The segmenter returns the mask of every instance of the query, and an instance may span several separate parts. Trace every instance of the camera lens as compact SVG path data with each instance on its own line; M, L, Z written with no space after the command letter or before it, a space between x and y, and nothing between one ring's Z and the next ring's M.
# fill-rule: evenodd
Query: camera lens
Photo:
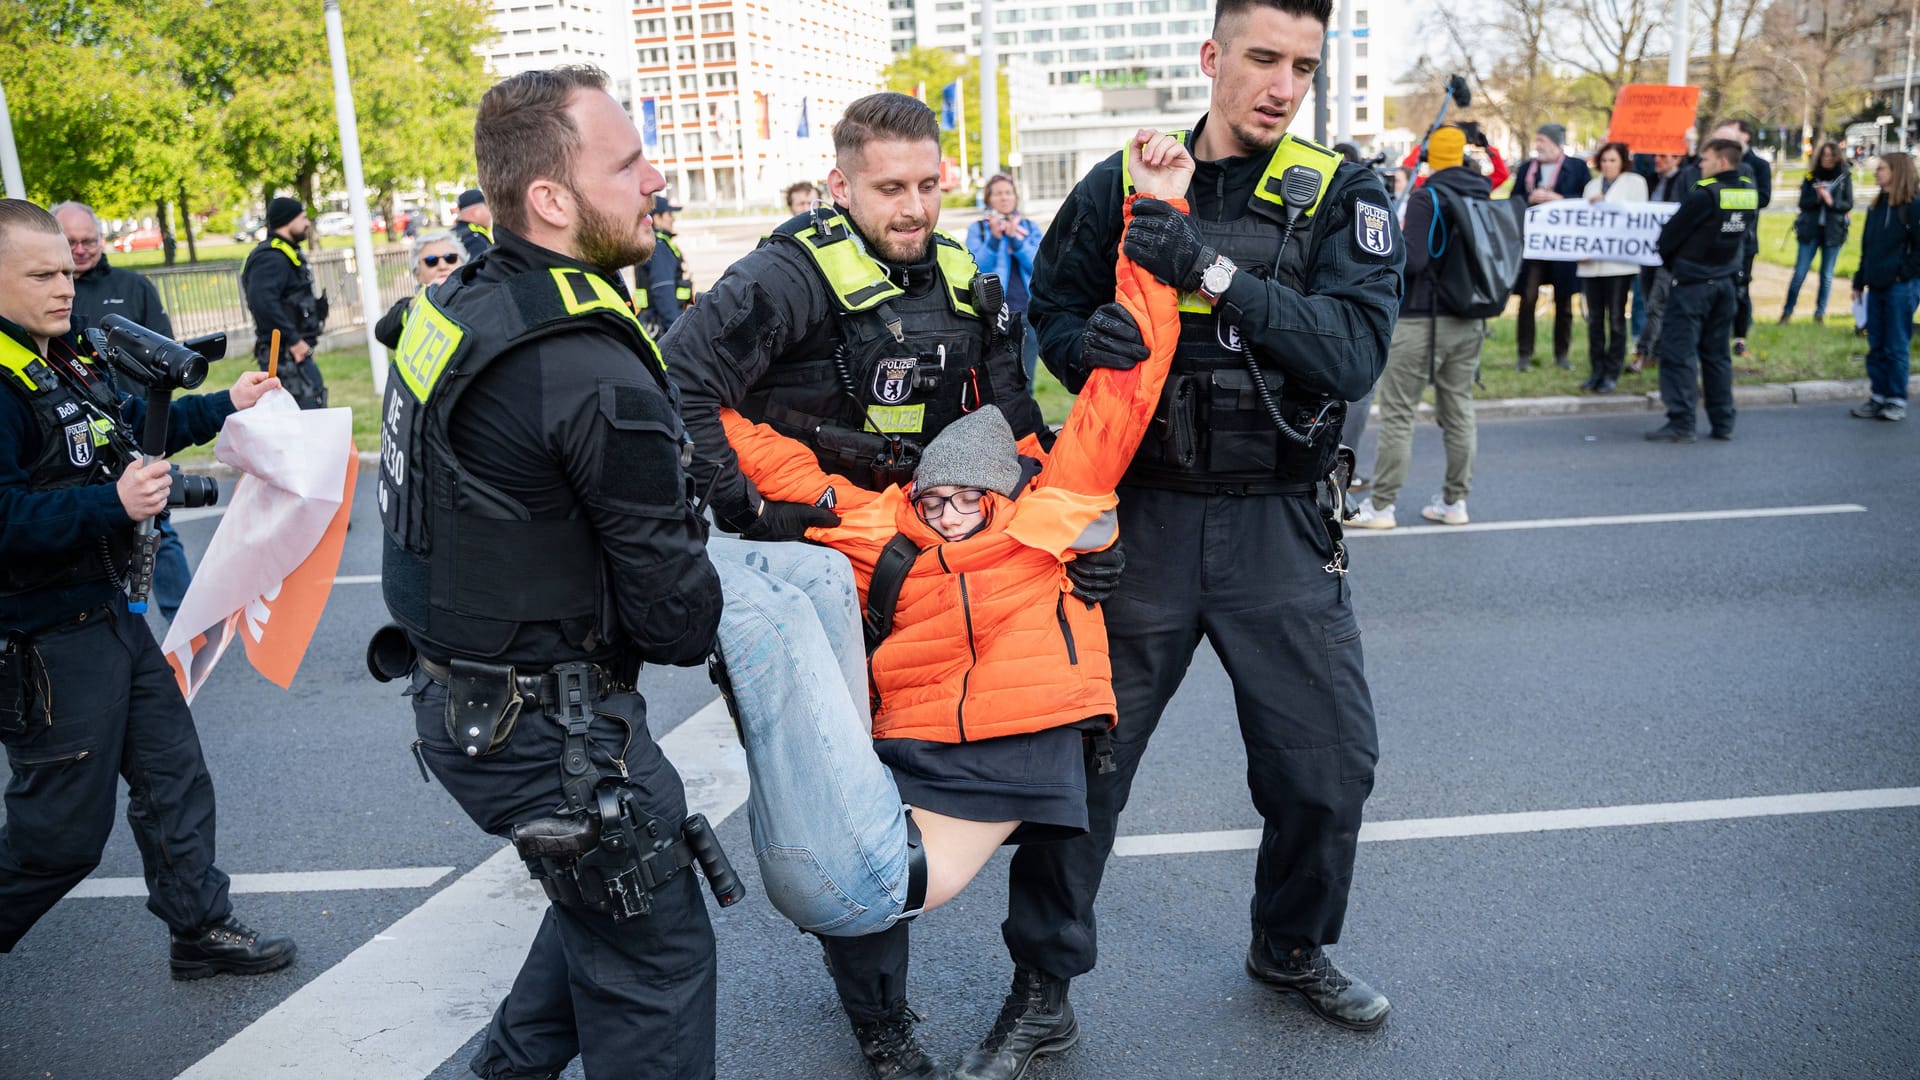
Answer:
M169 491L168 506L174 508L196 509L217 504L219 496L218 481L213 477L185 474L176 466L172 468L172 484Z

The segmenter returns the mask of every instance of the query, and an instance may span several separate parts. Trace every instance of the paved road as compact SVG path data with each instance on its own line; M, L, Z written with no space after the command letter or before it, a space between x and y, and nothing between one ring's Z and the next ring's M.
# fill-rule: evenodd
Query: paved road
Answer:
M1254 827L1225 676L1202 651L1142 772L1122 833L1175 852L1116 858L1103 899L1103 963L1073 987L1084 1040L1033 1080L1232 1075L1267 1077L1913 1076L1920 977L1920 789L1920 633L1912 568L1920 492L1897 479L1920 447L1920 429L1848 420L1838 406L1748 410L1733 444L1647 445L1644 415L1500 421L1483 425L1475 523L1794 507L1861 507L1803 515L1357 537L1353 580L1384 744L1341 960L1394 998L1391 1024L1373 1036L1337 1032L1240 973L1252 855L1233 833ZM255 979L167 980L163 931L136 895L68 899L0 963L0 1080L120 1077L456 1077L498 981L516 968L528 890L488 861L499 850L414 770L405 704L363 675L361 647L382 616L375 586L339 585L294 690L282 693L230 655L195 709L222 802L221 864L238 874L448 867L432 885L240 894L243 918L297 935L303 951L292 969ZM740 812L719 828L755 896L716 916L721 950L721 1076L759 1078L862 1075L814 947L759 898ZM1004 855L962 899L920 921L913 995L929 1045L956 1056L989 1026L1008 972L996 929L1004 904ZM696 670L649 673L655 734L686 747L712 690ZM341 574L377 573L377 522L365 483ZM1409 505L1440 481L1437 432L1420 430ZM1833 811L1802 797L1756 807L1721 800L1858 791L1882 808ZM119 829L97 877L138 879L137 854ZM1707 806L1556 818L1485 816L1699 801ZM205 545L212 519L185 524L189 546ZM726 787L724 775L695 784L707 797Z

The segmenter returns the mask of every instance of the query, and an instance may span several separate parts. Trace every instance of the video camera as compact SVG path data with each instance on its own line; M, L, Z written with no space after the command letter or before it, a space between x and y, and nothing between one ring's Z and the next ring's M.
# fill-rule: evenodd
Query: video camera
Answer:
M146 404L145 422L137 447L147 462L165 456L172 395L178 390L194 390L206 379L208 363L225 358L226 334L216 333L178 342L118 315L107 315L98 326L86 329L83 336L96 354L116 372L144 389ZM142 521L137 530L135 571L129 586L129 611L144 614L151 583L158 538L152 518ZM167 507L199 508L218 502L218 484L212 477L186 476L175 465Z

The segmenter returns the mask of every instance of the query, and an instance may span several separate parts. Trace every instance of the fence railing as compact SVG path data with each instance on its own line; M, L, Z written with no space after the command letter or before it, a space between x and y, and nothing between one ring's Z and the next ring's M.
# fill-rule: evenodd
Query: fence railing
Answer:
M218 332L229 335L229 355L240 355L251 350L255 327L238 282L243 262L225 261L137 271L154 283L177 336L183 338ZM325 330L328 335L363 328L369 320L362 308L356 253L351 248L305 255L314 275L316 291L328 295L330 311ZM376 319L398 298L411 294L414 288L408 251L403 245L375 251L374 269L382 307L372 315Z

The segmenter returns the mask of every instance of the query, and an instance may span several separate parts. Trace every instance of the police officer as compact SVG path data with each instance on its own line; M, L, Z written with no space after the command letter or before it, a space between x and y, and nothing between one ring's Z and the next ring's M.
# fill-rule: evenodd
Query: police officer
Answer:
M144 401L121 393L101 363L81 357L65 343L74 296L73 265L58 221L30 201L0 199L0 421L0 619L0 735L10 766L6 828L0 831L0 953L9 952L37 920L96 867L111 829L120 778L129 782L127 820L134 830L149 885L148 908L170 927L170 966L174 979L266 972L288 965L296 950L290 938L258 933L232 917L227 875L214 865L215 811L213 790L188 707L144 619L130 611L123 589L131 569L136 524L164 511L171 485L168 463L134 461L132 435L144 421ZM169 451L214 438L225 418L278 384L260 372L246 372L227 392L179 398L170 412Z
M461 193L456 200L456 222L452 230L454 236L461 245L468 261L476 260L494 245L492 214L481 188L471 188Z
M1008 1079L1022 1075L1034 1056L1068 1048L1079 1037L1067 983L1096 965L1094 903L1117 822L1148 741L1204 636L1232 678L1254 804L1265 821L1254 883L1249 974L1301 997L1321 1016L1348 1029L1378 1028L1389 1010L1386 998L1336 968L1322 949L1339 938L1377 743L1331 489L1343 403L1360 399L1380 374L1398 313L1403 256L1384 189L1370 171L1284 132L1311 84L1330 11L1329 0L1222 0L1200 67L1213 80L1209 111L1187 139L1197 165L1188 193L1190 218L1150 199L1135 203L1125 254L1154 275L1184 290L1182 334L1157 420L1118 491L1128 567L1105 607L1118 710L1114 772L1088 774L1090 833L1065 841L1024 846L1015 854L1005 938L1016 966L1012 990L988 1037L965 1057L955 1077ZM1073 390L1094 366L1129 367L1147 355L1137 327L1113 301L1115 255L1129 179L1119 153L1094 168L1065 200L1039 252L1031 306L1047 364ZM1134 137L1146 165L1161 162L1173 138L1148 131Z
M1752 179L1741 172L1741 145L1730 139L1714 139L1701 148L1701 170L1705 175L1662 227L1657 246L1672 280L1664 310L1657 354L1660 365L1660 391L1667 414L1667 423L1645 436L1650 442L1695 443L1697 390L1703 387L1711 437L1723 441L1732 438L1735 419L1729 339L1736 315L1738 282L1748 241L1749 220L1757 214L1761 199Z
M327 299L315 296L313 272L300 251L312 228L307 213L298 199L278 196L269 203L266 218L268 236L250 252L241 269L240 284L256 326L255 358L261 369L266 371L274 331L278 331L282 350L280 371L286 387L303 408L324 408L328 399L323 377L313 353L327 317Z
M694 300L693 284L687 272L685 258L674 236L675 216L683 207L674 204L664 195L655 195L652 213L653 225L657 242L652 258L636 269L635 310L651 330L656 326L662 334Z
M577 1053L589 1077L697 1078L714 1076L715 960L713 933L681 832L688 815L681 780L651 738L635 681L640 663L694 664L711 651L721 606L720 585L704 551L705 524L690 506L675 393L615 271L646 259L653 242L647 215L663 178L643 157L640 136L596 68L572 67L526 72L492 86L480 103L473 142L480 176L500 208L496 245L423 294L409 311L386 390L379 500L385 534L383 581L387 605L417 657L411 684L421 758L477 825L514 840L553 900L513 989L501 1003L470 1067L487 1080L557 1076ZM408 651L383 630L369 656L377 675L404 673Z
M978 281L975 262L961 244L935 231L940 209L938 127L926 105L907 95L881 92L851 102L834 130L836 164L828 179L833 202L794 217L733 266L676 322L661 344L681 393L694 446L694 477L721 527L755 541L798 540L807 526L836 524L829 508L764 500L740 471L717 414L725 406L811 446L823 467L875 490L910 480L920 447L964 414L987 404L999 405L1018 437L1046 430L1020 364L1020 321L1002 307L997 282ZM878 935L822 938L843 1006L876 1077L944 1077L910 1033L914 1016L906 1005L907 922ZM1092 588L1112 569L1090 563L1074 571Z

